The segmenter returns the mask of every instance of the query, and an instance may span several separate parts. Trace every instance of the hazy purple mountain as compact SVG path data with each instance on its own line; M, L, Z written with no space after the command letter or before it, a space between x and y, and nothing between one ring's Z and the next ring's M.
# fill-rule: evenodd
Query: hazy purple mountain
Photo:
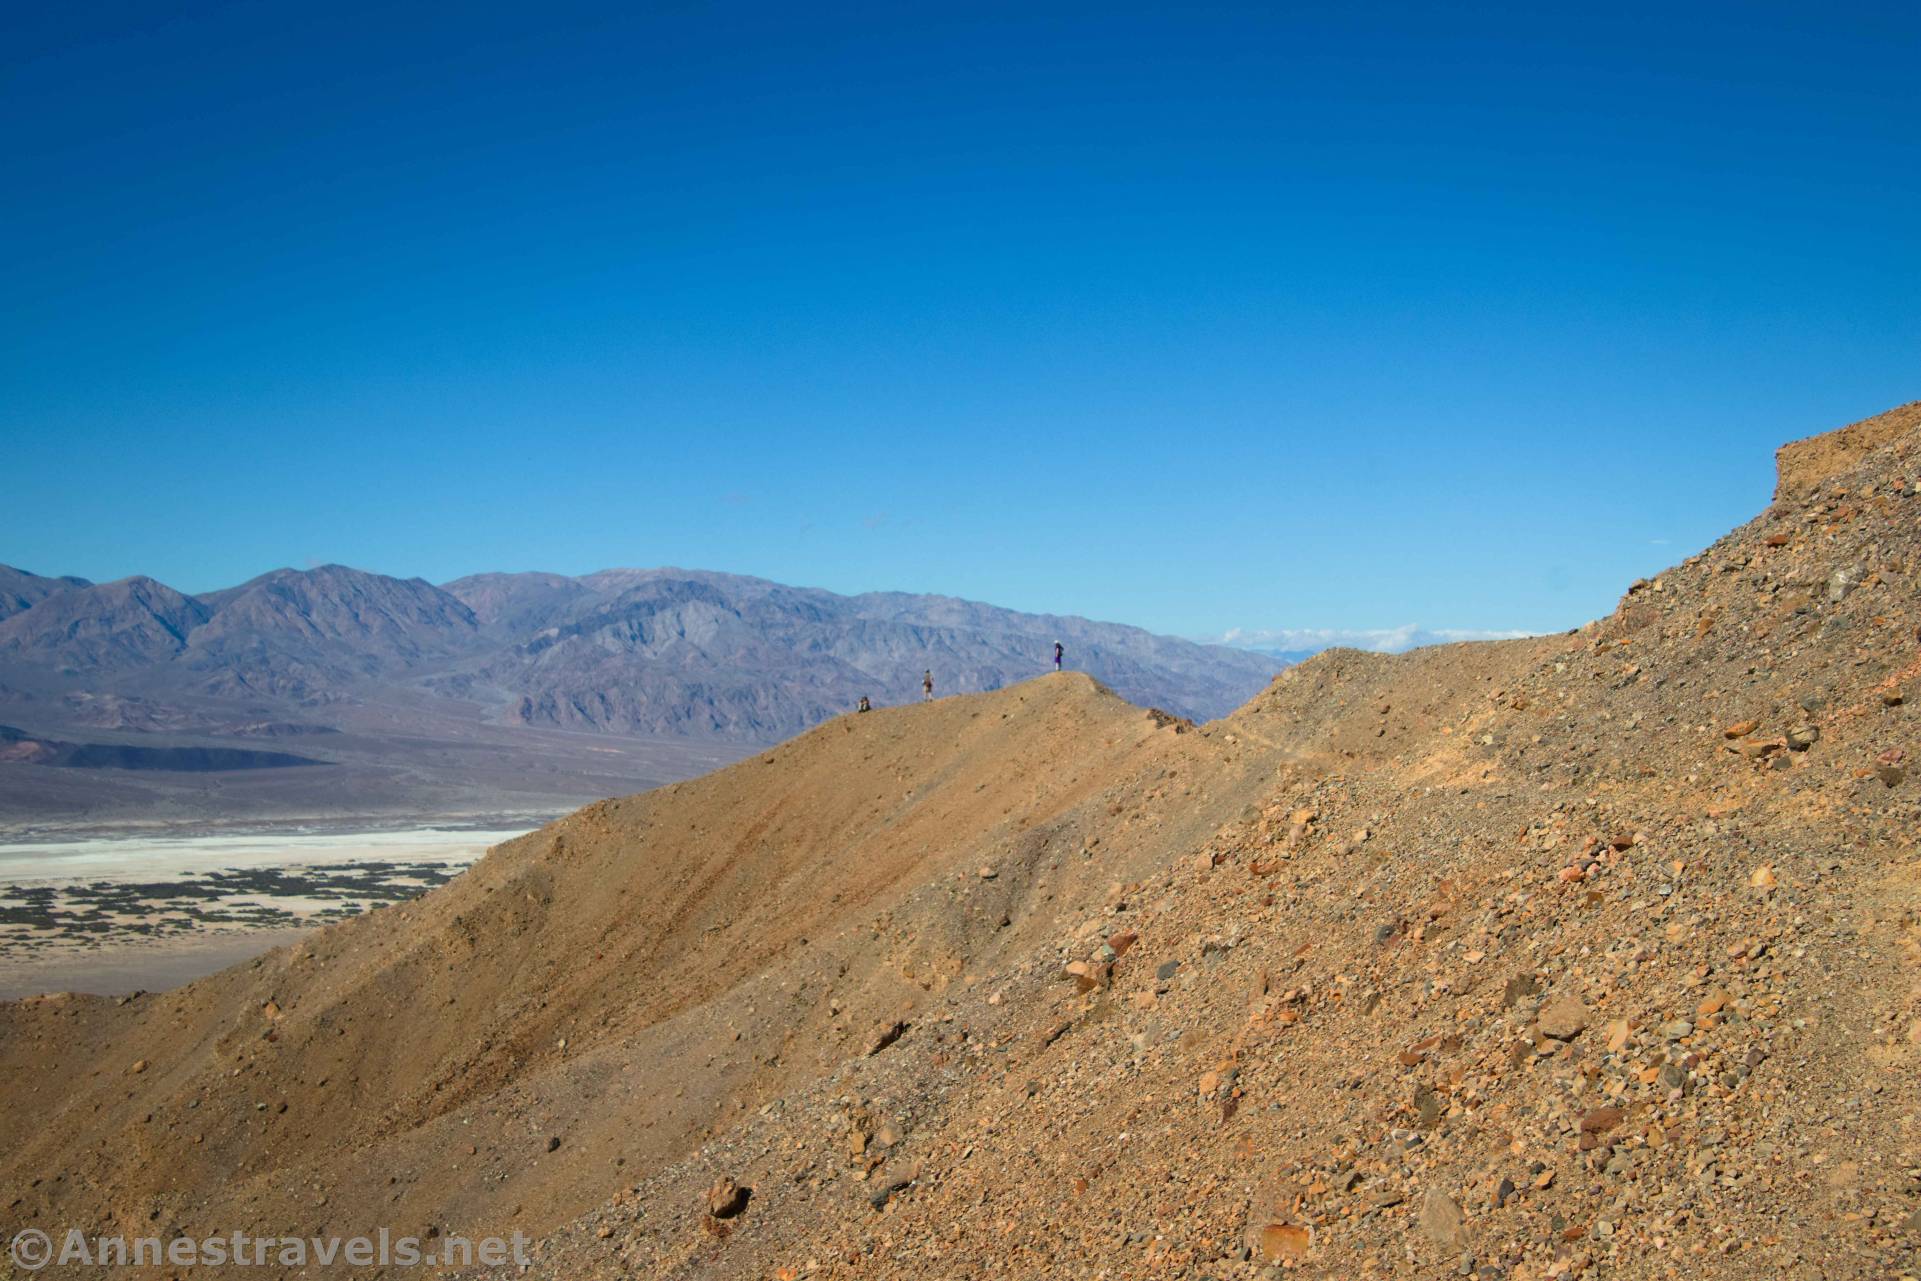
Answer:
M1280 666L1263 657L1078 618L1029 614L947 597L885 593L849 597L742 576L670 569L604 571L570 580L551 575L491 575L446 585L465 600L513 601L524 637L511 647L451 677L445 687L468 697L511 698L511 715L526 723L652 734L690 734L762 740L782 738L848 708L863 694L882 704L917 698L922 671L932 669L940 694L994 689L1048 669L1054 640L1065 644L1070 666L1092 673L1131 700L1206 719L1223 714L1251 697Z
M478 623L465 603L421 579L407 580L331 565L308 571L278 570L231 589L201 597L213 612L206 623L191 634L183 662L208 676L208 690L235 689L307 699L363 680L397 676L471 652L480 639Z
M0 621L5 619L34 605L58 592L77 587L87 587L92 585L89 580L72 576L49 578L0 564Z
M506 774L547 795L585 787L578 754L599 751L556 731L689 744L687 760L715 761L750 745L782 739L849 709L864 695L879 705L918 699L921 672L932 669L940 695L997 688L1048 670L1055 639L1066 645L1069 667L1091 673L1133 701L1205 720L1249 699L1283 664L1258 655L1073 617L1027 614L954 598L888 593L847 596L734 575L670 569L610 570L579 577L540 573L484 573L440 586L331 565L311 570L277 570L235 587L191 598L146 577L98 585L0 570L14 613L0 622L0 702L9 721L49 741L85 727L149 743L163 737L202 747L254 736L242 727L293 726L306 733L340 730L317 754L353 755L395 777L451 772L464 782ZM628 757L647 779L675 776L675 752Z
M444 584L444 589L469 607L482 627L494 633L509 636L523 636L544 626L571 605L598 592L579 579L549 573L529 572L521 573L482 573Z
M404 580L333 564L305 571L275 570L235 587L200 597L214 611L207 626L194 639L203 648L218 639L257 634L282 636L321 648L345 648L383 658L396 657L411 661L434 652L454 652L467 643L478 626L472 610L458 598L420 578Z
M104 584L78 586L54 593L0 623L0 670L11 670L16 664L47 667L91 680L173 659L185 648L188 636L211 617L207 606L147 577L135 577Z
M211 612L205 624L192 632L179 662L198 676L196 688L206 693L313 703L354 696L363 683L398 677L470 652L479 640L479 626L466 604L421 579L404 580L335 565L304 571L276 570L233 588L199 597Z
M1066 645L1070 666L1092 673L1130 699L1205 719L1231 710L1260 687L1277 666L1266 658L1073 617L1028 614L946 597L883 592L850 597L735 575L667 569L605 571L577 578L539 573L477 575L440 586L331 565L309 570L277 570L230 589L190 598L150 579L40 589L56 580L13 574L38 599L0 624L0 676L63 673L60 693L247 700L254 714L272 714L276 703L379 702L399 688L467 701L489 720L621 733L769 740L793 734L867 696L881 703L916 698L921 672L932 668L941 694L995 688L1047 669L1055 639Z

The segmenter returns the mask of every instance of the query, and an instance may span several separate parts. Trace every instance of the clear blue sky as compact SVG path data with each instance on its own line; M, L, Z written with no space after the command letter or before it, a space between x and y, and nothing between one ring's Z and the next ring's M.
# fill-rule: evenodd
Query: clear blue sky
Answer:
M10 6L0 47L0 475L0 562L104 579L141 571L193 591L280 566L335 561L438 581L476 570L681 564L824 586L938 591L1203 635L1241 626L1563 628L1608 609L1629 579L1677 560L1765 505L1775 445L1921 396L1921 20L1912 6L645 5L166 4Z

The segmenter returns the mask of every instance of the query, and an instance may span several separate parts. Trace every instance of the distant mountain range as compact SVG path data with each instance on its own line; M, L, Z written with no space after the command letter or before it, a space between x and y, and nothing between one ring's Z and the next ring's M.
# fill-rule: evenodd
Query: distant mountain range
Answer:
M204 746L229 740L345 732L328 749L392 754L397 769L428 770L435 753L381 747L408 736L512 755L516 729L711 744L724 756L793 735L870 697L877 706L919 698L921 673L932 670L938 694L996 689L1048 669L1055 640L1065 645L1069 667L1088 672L1130 700L1201 720L1223 715L1253 695L1286 663L1261 655L1073 617L1027 614L947 597L883 592L849 596L740 576L674 569L608 570L579 577L542 573L484 573L439 585L331 565L309 570L278 570L225 590L190 596L146 576L100 584L0 567L0 720L47 739L85 729L120 736L166 735ZM16 805L20 789L0 786L0 818Z

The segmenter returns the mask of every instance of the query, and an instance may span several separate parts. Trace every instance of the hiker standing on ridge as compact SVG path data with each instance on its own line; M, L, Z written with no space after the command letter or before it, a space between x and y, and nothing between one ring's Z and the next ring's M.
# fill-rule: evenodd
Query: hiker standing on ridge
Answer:
M1053 660L1054 670L1058 673L1062 668L1064 650L1062 644L1058 640L1054 642L1053 651Z
M922 685L924 701L932 701L934 684L931 669L924 672Z

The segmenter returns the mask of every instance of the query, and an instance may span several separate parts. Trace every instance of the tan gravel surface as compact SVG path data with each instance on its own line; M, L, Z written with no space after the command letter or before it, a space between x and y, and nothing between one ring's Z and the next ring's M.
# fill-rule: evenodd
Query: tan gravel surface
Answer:
M1921 861L1921 721L1921 416L1913 406L1783 455L1783 491L1762 517L1624 597L1615 614L1567 635L1379 656L1335 650L1292 670L1232 717L1198 728L1130 706L1076 675L840 720L706 779L591 807L514 843L418 903L382 909L180 991L124 1004L68 997L0 1006L0 1199L12 1224L532 1232L537 1277L1415 1277L1894 1277L1914 1275L1921 1234Z

